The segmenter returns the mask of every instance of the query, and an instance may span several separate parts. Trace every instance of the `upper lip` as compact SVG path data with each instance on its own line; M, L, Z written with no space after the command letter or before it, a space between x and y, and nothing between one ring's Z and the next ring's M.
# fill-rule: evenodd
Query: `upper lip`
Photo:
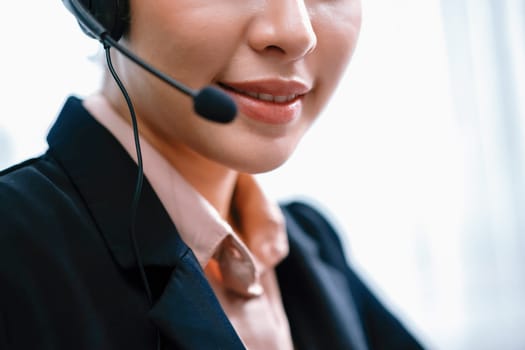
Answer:
M262 95L267 95L276 98L281 97L289 100L308 93L312 88L308 85L298 80L267 79L265 80L234 82L227 82L229 81L220 82L219 85L227 89L256 97Z

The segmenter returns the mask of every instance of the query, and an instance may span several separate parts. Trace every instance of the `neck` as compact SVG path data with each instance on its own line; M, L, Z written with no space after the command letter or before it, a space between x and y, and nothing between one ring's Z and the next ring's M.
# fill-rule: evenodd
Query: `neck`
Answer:
M231 216L231 209L232 199L238 176L237 172L231 169L210 160L183 145L174 145L170 144L166 149L162 149L162 146L154 145L163 155L177 170L218 212L224 220L229 220Z

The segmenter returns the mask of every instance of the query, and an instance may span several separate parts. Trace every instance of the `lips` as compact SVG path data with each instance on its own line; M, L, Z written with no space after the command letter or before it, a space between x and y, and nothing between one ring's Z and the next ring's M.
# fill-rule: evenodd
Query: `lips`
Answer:
M227 89L229 89L237 93L246 95L253 98L258 100L276 103L284 103L289 102L293 100L300 95L295 94L285 95L273 95L269 93L261 93L253 91L245 90L236 88L231 86L223 85Z
M254 120L265 123L272 124L287 124L300 117L302 109L302 102L303 98L310 90L309 86L297 81L267 80L262 81L254 81L238 83L226 82L219 83L220 86L234 99L238 106L241 113Z

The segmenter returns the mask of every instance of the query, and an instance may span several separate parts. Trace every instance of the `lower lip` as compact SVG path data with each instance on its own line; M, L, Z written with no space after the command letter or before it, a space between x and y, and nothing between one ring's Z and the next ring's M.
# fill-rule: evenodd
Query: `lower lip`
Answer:
M260 100L232 91L226 91L235 101L241 113L254 120L265 123L276 125L287 124L299 118L302 110L302 95L293 100L283 103L278 103Z

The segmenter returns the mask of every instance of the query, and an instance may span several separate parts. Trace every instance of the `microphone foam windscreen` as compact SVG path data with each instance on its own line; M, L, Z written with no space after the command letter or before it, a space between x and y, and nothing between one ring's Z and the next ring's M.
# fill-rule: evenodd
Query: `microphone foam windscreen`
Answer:
M225 93L219 89L211 86L207 86L198 92L196 96L194 96L194 109L196 113L208 120L221 123L229 123L234 119L237 113L237 107L234 101Z

